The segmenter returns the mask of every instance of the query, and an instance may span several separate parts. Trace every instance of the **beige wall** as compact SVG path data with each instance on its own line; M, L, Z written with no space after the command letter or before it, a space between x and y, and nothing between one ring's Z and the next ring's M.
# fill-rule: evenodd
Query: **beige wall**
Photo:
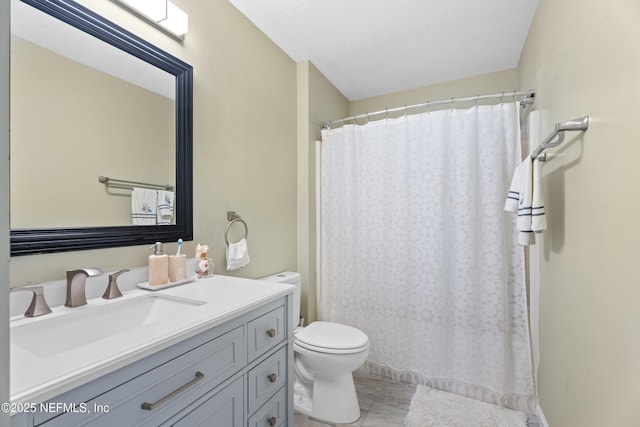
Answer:
M176 4L189 14L189 31L182 45L112 3L99 0L82 0L81 3L194 66L194 241L186 243L183 252L192 255L196 242L209 244L217 272L226 274L224 258L225 249L223 237L227 223L226 212L233 209L248 222L251 265L233 274L248 277L260 277L280 270L296 270L296 64L227 1L199 2L176 0ZM17 257L11 259L11 287L63 278L66 269L95 265L109 272L123 267L146 265L149 248L144 246ZM175 252L177 244L169 244L166 250ZM236 237L241 231L234 226L233 233Z
M108 189L97 180L99 175L133 181L175 185L175 101L52 52L13 35L11 46L11 227L16 228L44 228L131 225L131 191Z
M639 207L638 193L640 146L638 139L640 108L637 99L640 89L639 25L640 3L633 0L623 0L611 3L594 0L541 0L519 64L519 87L536 89L536 108L541 111L541 134L546 137L555 123L588 114L591 118L590 129L582 136L567 134L568 140L544 166L544 189L549 228L541 245L540 342L539 394L541 408L550 425L556 427L628 427L640 425L639 397L640 349L640 287L638 281L638 234L632 222Z
M316 277L317 271L316 254L316 220L315 141L320 139L321 122L348 116L349 102L318 70L310 61L304 61L297 64L298 94L298 143L297 147L298 163L298 251L297 266L303 277L303 286L301 300L301 314L305 319L306 323L316 320Z

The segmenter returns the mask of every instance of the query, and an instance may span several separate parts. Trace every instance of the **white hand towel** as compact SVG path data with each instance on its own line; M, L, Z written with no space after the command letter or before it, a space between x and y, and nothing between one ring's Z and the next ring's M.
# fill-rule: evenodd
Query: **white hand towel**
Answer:
M226 251L227 270L232 271L237 270L244 267L250 263L250 257L248 251L248 245L247 240L243 238L239 241L235 243L228 243Z
M132 223L135 225L156 225L157 195L157 191L148 189L134 187L132 190L131 200L132 202L131 207Z
M518 231L518 242L522 245L528 245L536 243L532 227L532 210L533 184L532 180L533 176L532 159L528 155L527 158L516 168L509 190L505 205L505 210L517 214L516 226Z
M175 194L171 191L167 191L161 190L157 192L157 225L167 225L171 224L173 216L174 208L174 202Z
M540 233L547 229L544 201L542 191L542 176L541 163L537 158L533 162L532 185L532 206L531 229L536 233Z

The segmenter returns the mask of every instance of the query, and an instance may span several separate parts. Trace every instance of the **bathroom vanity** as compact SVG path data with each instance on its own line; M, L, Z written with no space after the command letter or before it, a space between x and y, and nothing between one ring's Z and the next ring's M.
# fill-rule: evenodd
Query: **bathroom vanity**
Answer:
M11 361L11 384L12 426L158 426L293 426L292 330L290 326L292 286L223 276L215 276L188 284L159 291L126 290L123 297L115 300L90 299L87 306L70 309L56 305L52 314L33 319L12 320Z

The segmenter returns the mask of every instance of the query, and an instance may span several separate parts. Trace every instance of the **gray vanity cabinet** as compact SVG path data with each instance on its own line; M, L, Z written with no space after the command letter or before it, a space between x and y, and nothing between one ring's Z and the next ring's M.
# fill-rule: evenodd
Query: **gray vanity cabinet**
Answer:
M287 298L280 298L187 339L181 342L54 398L44 404L46 409L50 404L53 411L45 410L13 417L12 426L41 426L45 427L98 426L214 426L218 427L269 426L293 426L292 413L292 365L293 351L288 339L287 317L288 311ZM66 412L59 409L63 404Z

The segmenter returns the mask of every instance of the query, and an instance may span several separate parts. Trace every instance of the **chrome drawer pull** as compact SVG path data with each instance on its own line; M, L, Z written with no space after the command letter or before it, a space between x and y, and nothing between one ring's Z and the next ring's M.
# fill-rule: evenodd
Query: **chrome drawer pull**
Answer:
M141 408L144 410L152 410L168 401L180 393L198 382L206 377L202 372L198 371L195 374L195 378L190 381L179 388L168 394L164 397L154 403L150 403L146 402L142 403Z
M272 427L276 425L277 419L276 417L271 417L267 420L270 427Z
M274 373L272 373L267 377L270 382L272 383L276 382L277 378L277 375Z
M276 330L272 328L267 331L267 335L270 337L274 337L276 334Z

